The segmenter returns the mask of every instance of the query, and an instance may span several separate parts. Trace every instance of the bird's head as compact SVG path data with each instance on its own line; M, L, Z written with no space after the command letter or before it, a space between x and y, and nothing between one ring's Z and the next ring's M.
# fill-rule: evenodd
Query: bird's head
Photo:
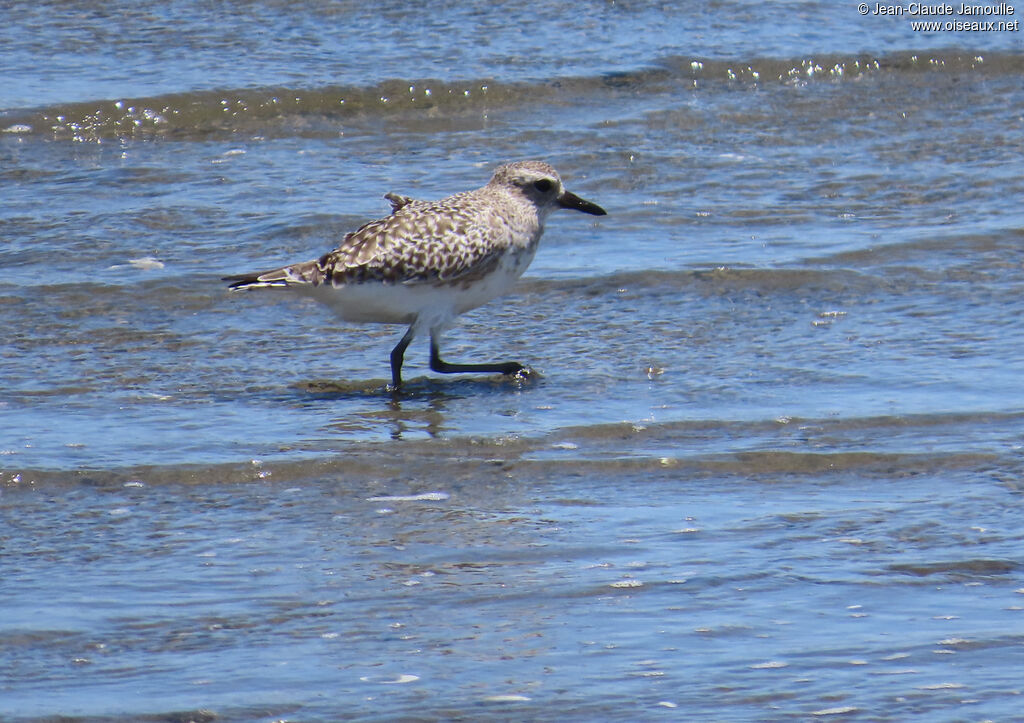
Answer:
M501 166L496 170L490 184L513 189L533 203L543 215L558 208L572 209L593 215L606 215L606 211L598 205L583 199L565 189L557 171L549 164L539 161L519 161Z

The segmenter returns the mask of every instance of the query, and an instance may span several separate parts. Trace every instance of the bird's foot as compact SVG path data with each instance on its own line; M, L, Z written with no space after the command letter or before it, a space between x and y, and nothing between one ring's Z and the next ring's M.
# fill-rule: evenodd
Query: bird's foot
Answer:
M515 363L515 369L510 366L510 370L504 373L519 385L539 378L541 374L530 367Z

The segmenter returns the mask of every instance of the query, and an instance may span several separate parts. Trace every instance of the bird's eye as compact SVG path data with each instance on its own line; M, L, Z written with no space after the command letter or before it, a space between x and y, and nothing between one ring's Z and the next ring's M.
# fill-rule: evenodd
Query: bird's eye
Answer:
M545 179L536 180L533 185L536 190L542 193L546 193L550 191L553 187L553 182L549 179Z

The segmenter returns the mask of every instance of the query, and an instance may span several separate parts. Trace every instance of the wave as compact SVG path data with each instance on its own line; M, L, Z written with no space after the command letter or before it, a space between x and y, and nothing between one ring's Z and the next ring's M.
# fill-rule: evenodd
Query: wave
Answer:
M1019 479L1020 457L1005 444L1024 421L1024 412L986 412L816 419L704 420L651 423L602 423L566 427L541 435L487 437L454 435L446 438L401 441L401 454L395 454L395 440L355 442L331 454L208 464L178 464L68 470L18 468L8 463L0 468L0 488L86 486L110 489L132 486L241 484L269 479L279 484L325 479L402 479L412 474L421 479L451 479L462 475L487 475L489 470L502 479L513 469L533 479L570 475L635 474L642 476L665 474L688 478L715 476L754 480L806 474L892 477L931 473L985 470L995 478ZM971 443L964 442L964 428L973 430Z
M751 60L697 60L684 56L674 56L664 59L661 64L673 72L695 80L727 80L750 84L775 82L792 84L816 81L839 81L862 78L867 75L915 74L920 73L1003 75L1024 73L1024 56L1014 54L952 49L941 51L906 51L877 56L867 54L814 56L791 59L760 58Z
M629 102L629 94L692 90L712 86L758 88L773 84L801 84L857 80L869 76L929 73L953 75L1024 75L1024 55L961 50L917 52L909 51L886 55L835 55L797 58L705 59L679 55L666 57L643 69L583 77L562 77L539 82L501 82L492 78L452 82L433 79L396 79L370 86L272 87L174 93L149 97L104 99L55 105L36 109L12 109L0 114L0 132L7 134L42 135L64 140L99 142L112 139L167 138L181 140L201 140L222 135L271 136L291 135L336 136L347 124L376 123L383 119L405 116L440 119L467 113L478 114L501 109L514 109L526 104L567 104L610 95L618 102Z

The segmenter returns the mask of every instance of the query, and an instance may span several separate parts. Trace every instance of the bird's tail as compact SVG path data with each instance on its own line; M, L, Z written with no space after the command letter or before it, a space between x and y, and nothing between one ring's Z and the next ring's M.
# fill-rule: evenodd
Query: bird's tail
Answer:
M319 261L310 261L263 272L234 275L222 277L222 281L230 281L229 290L241 290L261 288L317 285L323 282L324 274Z

